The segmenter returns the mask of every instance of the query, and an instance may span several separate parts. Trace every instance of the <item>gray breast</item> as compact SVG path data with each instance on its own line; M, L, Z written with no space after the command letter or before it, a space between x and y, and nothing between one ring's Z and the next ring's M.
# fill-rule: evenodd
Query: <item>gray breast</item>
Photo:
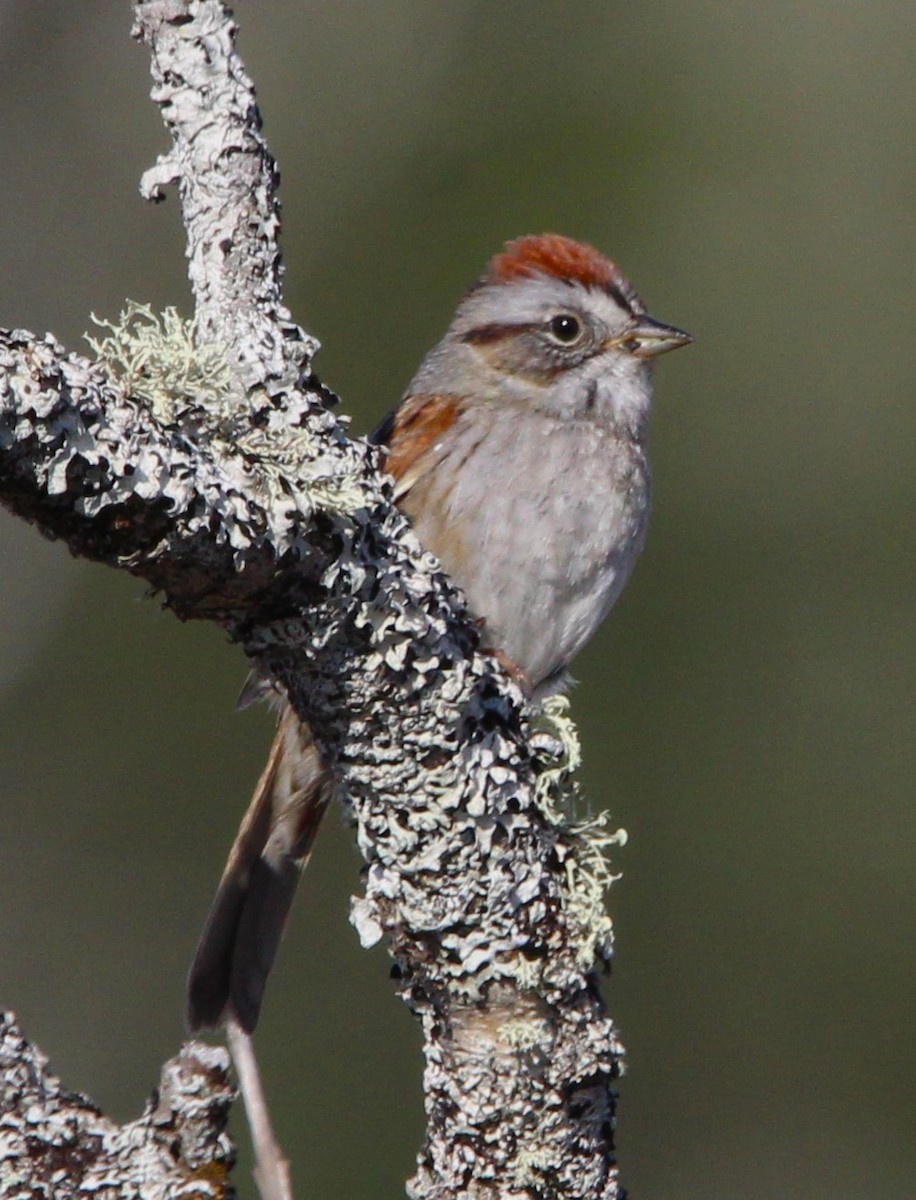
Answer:
M468 416L444 455L406 503L419 537L466 593L473 612L485 620L485 639L519 666L534 686L563 669L593 634L624 587L643 543L649 502L649 474L644 449L632 439L622 439L593 421L562 421L528 412L522 422L510 408L491 417L482 438L480 416Z

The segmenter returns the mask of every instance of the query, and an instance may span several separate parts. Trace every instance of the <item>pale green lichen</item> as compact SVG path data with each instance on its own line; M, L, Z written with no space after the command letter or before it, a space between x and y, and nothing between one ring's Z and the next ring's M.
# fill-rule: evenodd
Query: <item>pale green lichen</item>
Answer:
M356 458L332 457L320 463L314 438L303 424L284 410L265 406L271 417L267 425L259 428L239 419L245 408L224 345L201 338L197 319L183 319L173 306L158 314L148 305L129 300L116 322L92 315L92 321L107 334L100 338L84 335L96 356L127 394L147 407L157 419L167 424L178 424L190 414L206 423L211 446L227 459L245 460L242 468L246 491L261 498L267 507L281 510L291 521L296 513L307 515L319 510L341 514L354 512L371 501Z
M500 1038L508 1045L517 1050L530 1050L544 1042L549 1035L549 1027L544 1020L518 1018L504 1022L499 1028Z
M581 746L576 728L569 714L570 703L566 696L552 696L544 702L535 726L550 739L550 753L544 752L538 763L536 790L538 807L557 828L569 851L564 863L565 877L564 908L572 930L576 965L582 971L591 970L597 957L609 958L613 943L613 926L605 908L605 896L609 887L620 875L612 870L608 852L613 846L623 846L627 839L626 830L608 831L608 813L580 815L581 792L573 777L581 762Z
M366 479L355 457L317 459L316 442L307 429L300 425L275 425L246 429L234 439L231 447L259 466L256 485L266 496L274 500L287 499L307 511L319 510L339 514L352 513L372 502Z
M569 715L570 701L565 695L555 695L545 699L534 723L536 732L545 734L550 742L549 751L542 748L536 761L537 769L535 788L538 807L552 823L561 825L573 818L578 789L572 778L582 762L581 745L575 724Z
M610 847L624 845L627 833L621 829L611 832L607 830L608 814L602 813L595 817L584 819L570 826L570 834L575 840L575 852L566 860L566 910L571 922L579 931L575 941L576 964L583 971L591 970L596 958L609 959L613 946L613 925L605 907L605 896L609 886L621 876L612 870L608 854Z
M519 1151L514 1168L514 1182L517 1187L540 1191L544 1181L544 1176L555 1171L562 1166L562 1158L558 1158L557 1153L545 1148L523 1149Z
M188 407L194 406L227 417L237 404L230 401L233 375L223 347L217 343L198 340L198 321L183 319L173 306L157 314L150 306L129 300L116 322L90 314L94 324L108 333L103 337L84 336L98 358L130 397L146 404L157 418L171 423Z
M514 960L512 973L520 991L540 991L543 985L543 963L539 960L532 960L523 955L518 955Z

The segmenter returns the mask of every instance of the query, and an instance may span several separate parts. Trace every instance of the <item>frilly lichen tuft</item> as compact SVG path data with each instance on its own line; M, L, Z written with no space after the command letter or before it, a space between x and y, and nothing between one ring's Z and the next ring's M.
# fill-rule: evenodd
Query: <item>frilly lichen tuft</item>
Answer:
M613 946L613 926L605 907L605 892L620 875L612 870L608 852L613 846L623 846L627 839L626 830L608 831L609 813L579 815L581 792L573 777L581 762L581 745L575 725L569 714L570 702L566 696L559 695L546 698L536 722L535 748L538 754L535 788L537 804L546 817L558 827L562 840L572 850L564 859L565 878L564 907L574 936L572 940L577 968L588 972L597 958L609 959Z
M535 784L538 807L551 823L560 824L572 818L579 790L572 778L582 762L581 745L575 724L569 714L570 700L564 695L554 695L545 699L534 721L535 734L534 740L537 774Z
M351 513L371 502L358 453L345 458L321 454L308 426L309 408L288 395L284 404L264 403L260 425L247 420L248 410L258 397L244 397L224 346L201 337L197 319L183 319L173 306L157 313L148 305L129 300L116 322L92 315L93 322L107 334L100 338L84 335L98 359L129 397L148 408L156 419L167 425L205 425L210 445L228 461L241 461L246 489L261 500L268 512L285 514L274 521L276 536L285 537L298 515L308 516L317 511L339 514Z
M167 423L174 421L184 408L191 406L229 415L230 403L233 375L224 347L214 342L200 341L197 319L183 319L174 307L168 307L158 314L148 305L129 300L116 322L90 314L94 324L108 333L97 339L87 333L83 335L97 357L131 397L146 404L157 418Z

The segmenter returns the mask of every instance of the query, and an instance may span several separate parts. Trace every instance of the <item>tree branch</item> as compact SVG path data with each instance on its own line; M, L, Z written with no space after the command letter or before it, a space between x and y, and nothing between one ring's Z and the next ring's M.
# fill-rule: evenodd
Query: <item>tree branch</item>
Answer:
M371 447L347 439L309 365L316 344L291 322L281 303L275 166L263 142L253 89L235 49L235 27L219 0L146 0L135 5L137 34L150 46L156 99L174 143L143 181L147 196L178 183L197 315L191 325L134 308L95 345L98 362L67 354L52 338L0 332L0 500L79 553L146 578L180 617L215 620L244 650L261 674L277 682L312 729L357 827L358 844L367 862L365 895L353 903L352 919L365 945L387 936L397 967L400 993L421 1021L425 1039L427 1138L410 1191L417 1198L472 1196L618 1197L612 1153L613 1081L620 1050L591 969L612 950L601 896L610 878L601 823L573 817L575 744L562 701L534 711L491 656L483 654L460 596L420 546L391 500Z
M228 1080L229 1058L224 1049L189 1041L178 1055L163 1065L159 1089L151 1096L141 1117L120 1127L105 1117L86 1097L66 1091L50 1072L44 1055L24 1036L9 1012L0 1014L0 1193L5 1197L92 1197L97 1200L143 1196L144 1200L171 1200L179 1196L232 1200L229 1176L236 1154L225 1129L234 1092Z

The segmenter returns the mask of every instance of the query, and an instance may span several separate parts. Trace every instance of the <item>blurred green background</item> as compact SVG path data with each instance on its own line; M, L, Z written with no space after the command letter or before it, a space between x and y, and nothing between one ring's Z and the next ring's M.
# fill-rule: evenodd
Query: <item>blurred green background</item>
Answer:
M282 166L288 303L324 343L317 367L365 432L395 400L485 260L508 236L554 229L591 241L619 260L658 316L693 331L696 347L660 363L653 437L657 503L647 552L613 618L579 663L574 708L584 739L586 793L631 832L611 898L619 949L607 996L630 1053L620 1103L619 1159L634 1200L908 1198L916 1194L914 602L914 29L912 0L647 3L238 2L242 51L258 85L269 141ZM124 1118L135 1113L181 1036L182 979L227 848L270 740L270 715L232 710L245 665L213 628L179 626L127 578L80 563L3 515L0 611L0 1003L12 1007L66 1080ZM177 200L144 207L136 180L167 142L147 92L147 54L128 40L129 5L111 0L4 0L0 15L0 323L56 333L75 350L92 312L114 316L126 298L189 307ZM391 992L384 950L363 954L346 919L360 866L349 833L332 818L303 892L258 1035L279 1128L301 1195L399 1197L422 1130L418 1031Z

